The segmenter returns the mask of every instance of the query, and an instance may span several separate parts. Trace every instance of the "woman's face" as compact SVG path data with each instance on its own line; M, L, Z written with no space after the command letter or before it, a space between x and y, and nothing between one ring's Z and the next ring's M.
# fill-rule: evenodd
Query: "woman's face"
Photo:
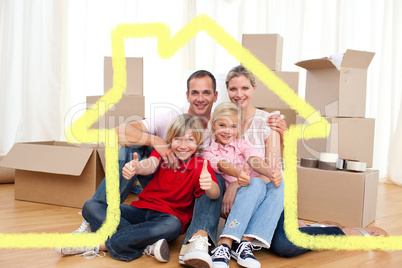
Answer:
M255 87L252 86L250 80L244 75L240 75L242 76L234 77L229 81L228 86L228 94L231 102L238 104L244 109L251 105L251 100L252 96L255 91Z

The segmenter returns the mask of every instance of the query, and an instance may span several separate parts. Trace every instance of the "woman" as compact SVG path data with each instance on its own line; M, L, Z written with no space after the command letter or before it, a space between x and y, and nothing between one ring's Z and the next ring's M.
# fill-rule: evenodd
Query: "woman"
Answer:
M229 97L231 101L241 106L244 112L244 123L242 126L243 137L248 143L264 153L267 159L269 164L277 168L281 167L281 153L283 146L283 134L286 129L286 123L277 115L273 115L267 112L257 109L250 103L256 88L255 78L253 74L241 65L231 68L226 79L226 85ZM256 220L263 224L263 230L266 243L259 245L265 247L269 246L279 255L285 257L294 257L310 251L309 249L301 248L295 245L288 240L284 231L283 194L283 183L278 187L273 187L272 183L268 183L266 197L256 212ZM336 224L337 226L325 224L318 227L309 227L300 221L300 231L312 235L320 234L329 235L371 235L375 236L382 235L387 236L386 232L379 228L373 228L357 229L359 228L341 229L341 224ZM227 187L223 199L221 215L226 218L235 200L236 194L240 187L237 182L233 182ZM231 248L232 255L241 258L235 248ZM250 253L255 245L252 241L248 253ZM251 262L255 263L253 256L248 254ZM250 194L252 194L252 190L249 186ZM268 122L269 127L264 126Z

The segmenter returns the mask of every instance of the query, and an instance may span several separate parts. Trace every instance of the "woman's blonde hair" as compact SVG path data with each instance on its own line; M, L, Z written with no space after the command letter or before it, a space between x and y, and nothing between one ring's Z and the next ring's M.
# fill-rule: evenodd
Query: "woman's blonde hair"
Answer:
M218 120L220 118L224 116L233 116L233 115L238 117L238 122L239 126L241 126L243 118L243 113L242 109L240 105L237 105L231 102L225 102L216 106L213 112L213 114L210 122L211 130L212 134L215 136L214 122ZM237 138L238 140L241 136L241 131L238 131L236 139Z
M191 130L194 137L196 141L197 147L197 151L198 153L202 152L203 148L204 138L204 127L200 119L196 116L188 114L181 114L173 119L169 124L167 130L167 134L166 136L167 142L171 147L172 140L176 137L180 137L184 136L187 131Z
M254 75L247 69L242 65L239 65L232 68L227 75L225 82L226 83L226 87L227 89L230 81L230 80L234 78L234 77L238 77L242 75L246 76L249 80L252 86L255 87L256 85L256 79Z

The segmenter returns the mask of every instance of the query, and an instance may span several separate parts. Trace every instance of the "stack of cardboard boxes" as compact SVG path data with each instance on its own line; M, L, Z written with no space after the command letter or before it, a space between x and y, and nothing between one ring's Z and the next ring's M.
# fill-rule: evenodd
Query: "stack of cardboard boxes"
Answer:
M99 121L93 124L91 128L107 129L111 129L121 124L141 120L145 117L145 99L143 95L143 58L126 57L127 85L126 91L119 102L111 107L106 107L108 110L105 115L99 118ZM113 88L113 76L112 57L104 57L104 93ZM94 105L102 96L87 96L87 108L96 109L98 108ZM101 102L99 105L103 105Z
M277 34L243 34L242 39L242 45L246 48L257 58L271 70L277 76L290 86L290 88L294 90L297 95L298 90L299 74L298 72L286 72L282 71L283 38ZM285 114L285 119L288 126L296 123L296 112L289 107L286 103L270 90L258 79L256 82L257 88L252 100L252 105L260 109L270 112L277 110L279 110L283 116Z
M374 136L374 119L365 118L367 70L375 53L352 50L346 50L340 65L329 58L324 58L302 61L295 64L307 70L306 85L306 101L319 111L330 123L330 135L325 139L298 140L297 159L306 158L319 159L321 152L336 153L340 159L348 159L366 163L368 168L372 167ZM375 220L379 171L368 169L364 172L336 171L302 167L298 166L298 208L299 218L315 221L326 220L331 220L339 222L347 226L367 226ZM304 124L305 120L297 115L297 124Z

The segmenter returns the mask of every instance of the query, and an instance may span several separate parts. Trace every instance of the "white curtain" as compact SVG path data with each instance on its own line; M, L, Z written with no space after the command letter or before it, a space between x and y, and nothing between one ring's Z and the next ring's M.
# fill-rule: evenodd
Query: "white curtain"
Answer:
M6 154L15 142L35 140L58 140L61 132L61 123L59 119L60 109L60 78L61 74L60 65L61 48L60 29L60 5L58 1L44 0L45 1L3 0L0 4L0 139L0 155Z
M396 0L229 0L176 0L172 1L156 0L147 1L131 0L104 1L94 0L78 1L66 0L42 1L0 0L0 78L0 154L5 154L14 142L25 140L63 139L64 129L85 110L85 96L103 94L103 56L111 56L110 32L119 23L163 22L169 25L173 35L196 15L207 14L240 42L243 33L279 33L284 39L282 71L300 71L300 96L304 97L305 71L293 64L297 61L328 56L333 53L342 53L349 49L372 51L376 54L368 70L366 117L376 119L376 126L373 163L375 168L380 170L380 176L402 185L402 175L398 168L400 163L402 147L401 85L402 46L401 27L402 1ZM186 105L185 93L185 81L190 70L207 69L217 75L220 94L218 101L227 100L222 81L228 70L239 63L202 31L170 60L161 60L156 52L156 38L126 40L125 45L126 56L144 57L144 91L148 116L150 104L160 102Z

